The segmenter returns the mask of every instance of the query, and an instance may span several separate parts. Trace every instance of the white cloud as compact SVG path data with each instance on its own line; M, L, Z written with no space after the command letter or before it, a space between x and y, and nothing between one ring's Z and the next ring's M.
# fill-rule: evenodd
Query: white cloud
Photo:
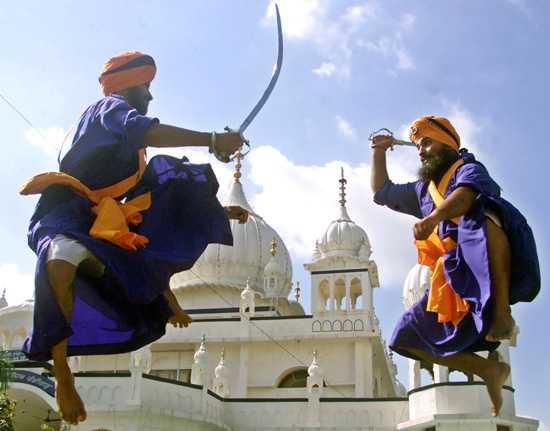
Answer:
M334 76L345 79L351 77L351 59L356 45L355 40L366 27L367 22L376 17L376 9L371 2L358 3L333 14L329 14L329 5L338 5L327 0L283 0L277 2L281 13L283 32L288 39L312 43L323 57L333 59L329 62L326 62L312 72L325 77ZM272 0L268 7L263 22L273 24L274 20L274 4Z
M282 19L283 29L286 39L312 43L323 57L332 59L322 64L319 68L313 69L313 73L325 77L336 76L343 79L350 78L352 59L358 47L364 47L395 62L389 72L395 75L397 70L415 70L415 60L405 45L402 35L414 31L416 16L411 13L403 13L399 18L385 12L381 4L374 1L365 1L356 3L341 9L340 3L327 0L282 0L278 2ZM274 20L274 1L270 1L263 22L273 24Z
M368 3L358 5L354 5L347 8L342 18L349 25L352 27L352 31L356 31L359 27L365 23L368 18L372 18L376 17L376 11L372 4Z
M56 158L61 148L62 144L65 140L64 149L64 153L70 146L71 140L69 136L65 139L67 133L62 127L53 127L38 129L29 129L24 132L25 138L29 144L40 149L50 158Z
M400 21L400 26L403 30L408 31L412 30L414 26L416 21L416 16L413 14L409 13L405 13L401 16Z
M473 114L463 107L458 103L451 103L444 100L443 105L445 110L442 115L450 120L460 137L461 141L461 147L467 148L475 154L481 154L480 148L478 143L477 138L482 128L481 125L476 122Z
M290 39L305 39L313 36L319 29L320 22L325 14L326 10L325 5L327 1L319 0L277 0L281 17L284 36ZM271 1L269 5L264 19L264 23L274 20L275 16L275 1Z
M328 62L324 62L317 68L312 70L314 74L315 74L322 77L328 77L332 76L335 72L336 71L336 67L334 63Z
M507 0L508 3L517 8L520 12L524 14L529 18L531 17L531 10L527 5L527 1L525 0Z
M383 284L401 284L407 272L417 260L412 242L412 218L397 213L373 203L370 188L370 168L367 164L351 165L342 161L332 161L323 165L297 165L276 149L270 146L262 146L254 149L249 156L247 169L250 173L247 177L258 190L256 194L248 194L250 201L258 213L279 232L288 248L295 263L310 261L315 240L321 236L329 225L338 215L339 185L340 167L344 167L348 183L347 206L352 219L365 229L371 241L374 252L373 258L377 261L380 271ZM397 164L390 166L391 176L399 181L413 178L410 173Z
M355 139L356 137L356 132L355 130L347 120L340 116L336 116L337 127L340 133L346 138L351 139Z
M387 58L393 59L397 61L396 68L402 70L414 70L416 66L413 58L406 48L403 42L402 37L400 32L398 32L391 36L384 36L375 41L358 41L358 45L366 48L370 51L381 55Z
M6 289L6 298L9 305L16 305L21 303L28 299L32 298L34 294L34 275L29 273L22 272L16 264L10 263L0 263L0 280L2 280L2 287Z

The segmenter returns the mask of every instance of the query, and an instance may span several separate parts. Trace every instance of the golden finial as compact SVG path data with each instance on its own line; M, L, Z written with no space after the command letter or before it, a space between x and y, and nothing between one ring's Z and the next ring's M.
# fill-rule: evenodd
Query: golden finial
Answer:
M341 168L341 178L339 179L340 187L340 199L339 203L340 203L342 207L344 207L346 202L345 195L346 197L345 188L347 181L344 176L344 170L342 166Z
M276 239L274 236L271 242L271 247L270 252L273 257L276 255L276 251L277 245Z
M235 182L239 183L240 181L241 175L242 177L240 170L242 166L241 162L242 158L242 156L241 149L239 148L236 153L235 158L236 161L235 166L235 172L234 174Z

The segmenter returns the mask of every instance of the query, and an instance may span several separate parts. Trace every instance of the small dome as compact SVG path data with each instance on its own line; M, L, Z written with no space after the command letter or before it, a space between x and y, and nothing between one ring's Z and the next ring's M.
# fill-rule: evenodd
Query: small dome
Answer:
M429 288L430 284L431 270L428 266L416 264L409 272L405 280L403 288L403 303L406 309L409 308L421 299L425 291Z
M340 180L341 197L340 202L340 214L338 218L330 223L325 233L319 240L315 247L314 258L315 260L318 250L321 258L332 256L347 256L358 257L364 260L369 260L371 253L371 247L370 242L366 233L363 229L352 221L347 211L345 196L345 185L348 181L344 178L342 169L342 176Z
M171 289L178 289L202 286L206 283L217 286L244 289L248 278L252 289L264 296L264 272L271 257L270 249L273 238L278 243L276 262L282 275L280 297L287 297L291 289L292 267L289 253L279 234L259 215L252 209L245 196L242 185L237 179L232 186L229 197L223 204L227 206L233 205L240 206L249 211L249 217L247 223L241 224L234 220L230 221L234 242L233 246L214 244L208 246L191 270L175 274L171 281Z

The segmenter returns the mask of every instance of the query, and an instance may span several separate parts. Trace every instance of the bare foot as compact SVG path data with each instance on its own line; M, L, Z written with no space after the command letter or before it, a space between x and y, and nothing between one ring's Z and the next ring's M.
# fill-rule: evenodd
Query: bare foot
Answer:
M511 339L513 336L516 325L514 320L510 312L500 315L494 319L488 332L485 338L488 341L495 342L497 341Z
M174 314L170 317L168 321L175 327L180 327L178 328L187 327L191 324L192 320L193 319L180 308L178 307L179 309L174 312Z
M486 385L488 393L492 403L492 416L498 416L503 403L502 392L502 387L504 384L510 373L510 369L509 365L503 362L496 362L492 361L492 363L483 379Z
M245 224L248 219L249 214L247 210L239 206L227 206L225 207L224 207L227 217L230 219L238 220L240 224Z
M70 424L76 425L86 419L87 415L84 405L75 387L73 377L70 368L68 367L57 367L54 371L57 384L56 385L56 399L60 410L60 414L63 420Z

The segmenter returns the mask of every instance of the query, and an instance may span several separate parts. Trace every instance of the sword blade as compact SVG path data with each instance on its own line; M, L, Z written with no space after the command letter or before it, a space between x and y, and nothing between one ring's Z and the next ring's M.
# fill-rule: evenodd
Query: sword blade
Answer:
M238 131L242 134L254 119L269 97L278 79L282 65L283 59L283 40L281 20L279 10L277 4L275 4L277 22L278 38L278 49L277 60L272 77L266 89L258 102L239 127Z
M394 140L394 145L398 145L409 146L415 147L417 146L413 143L408 141L400 140Z

